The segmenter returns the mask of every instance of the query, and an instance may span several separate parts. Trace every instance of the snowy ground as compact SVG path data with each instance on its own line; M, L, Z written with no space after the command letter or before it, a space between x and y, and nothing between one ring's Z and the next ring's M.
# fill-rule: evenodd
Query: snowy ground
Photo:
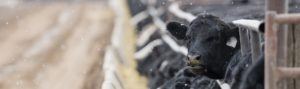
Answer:
M29 3L23 2L13 6L0 6L0 89L100 89L102 83L103 75L101 72L102 61L105 49L104 48L108 42L113 25L113 12L107 5L105 2L89 3L70 3L66 2L54 3Z

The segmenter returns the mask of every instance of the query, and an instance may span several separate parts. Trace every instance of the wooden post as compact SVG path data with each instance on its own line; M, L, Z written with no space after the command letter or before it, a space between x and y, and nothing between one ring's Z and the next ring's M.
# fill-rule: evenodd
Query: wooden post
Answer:
M294 29L294 25L289 25L288 28L289 29L288 34L288 56L287 61L288 59L287 64L288 62L288 67L294 67L296 63L295 62L295 58L296 54L295 56L296 48L295 49L296 40L295 35L296 35L295 31L297 30ZM295 86L295 79L291 79L293 80L288 81L288 89L297 89L296 87L297 83Z
M265 28L266 26L265 37L266 37L265 42L265 74L265 79L264 77L265 83L265 89L277 89L277 84L276 86L277 79L274 78L278 77L274 75L277 74L273 71L275 71L276 61L276 54L278 50L277 49L277 30L274 29L273 22L275 21L273 21L275 13L273 12L267 12L266 15L266 23Z
M294 45L294 50L291 52L295 52L293 54L293 58L295 59L293 59L295 64L294 65L294 66L299 67L300 67L300 59L299 61L300 57L300 24L295 25L293 26L293 30L292 30L294 35L293 38L294 42L295 41L293 45ZM298 79L300 78L296 79L294 84L295 88L293 89L299 89L300 87L299 83L300 85L300 79Z
M287 34L288 33L287 26L281 25L280 26L279 24L278 29L280 29L277 34L279 42L280 41L282 41L277 44L278 45L276 49L278 49L277 53L276 54L277 57L276 62L279 63L275 65L282 66L287 66L287 61L285 60L287 57L287 37L288 39ZM266 6L265 10L268 11L274 11L278 14L286 13L288 8L287 7L288 1L286 0L266 0ZM276 85L273 86L279 89L286 89L288 88L286 87L291 85L287 85L287 80L283 80L278 83L278 86ZM273 88L268 88L271 89L275 89ZM266 77L268 77L267 75Z

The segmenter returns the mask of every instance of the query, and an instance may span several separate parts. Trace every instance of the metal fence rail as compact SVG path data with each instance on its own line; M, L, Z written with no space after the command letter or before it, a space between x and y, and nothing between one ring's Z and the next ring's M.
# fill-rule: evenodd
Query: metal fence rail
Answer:
M263 24L263 22L254 20L248 20L242 19L240 20L233 21L233 23L239 26L240 26L239 32L240 38L241 51L242 55L244 55L250 52L251 52L252 56L252 62L255 62L259 57L261 53L260 48L261 50L261 45L260 45L262 38L260 36L261 31L258 29L262 29L258 27Z

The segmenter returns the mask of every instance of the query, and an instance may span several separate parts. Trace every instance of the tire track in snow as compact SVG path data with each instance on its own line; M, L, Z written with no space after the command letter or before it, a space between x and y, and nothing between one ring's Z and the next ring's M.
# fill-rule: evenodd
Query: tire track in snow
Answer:
M7 36L5 41L1 41L0 48L1 49L0 52L0 67L2 67L6 65L9 65L14 62L20 60L20 57L30 45L32 45L34 40L38 38L40 35L41 34L48 30L49 26L53 26L51 25L56 23L52 19L52 18L56 18L55 16L57 15L54 15L60 12L59 8L63 8L60 6L54 8L50 6L45 6L45 7L42 12L37 13L32 15L33 18L29 17L19 21L19 23L13 26L11 27L13 28L7 28L7 30L16 30L12 33L7 33L5 34L10 34L8 38ZM44 18L47 17L49 18Z

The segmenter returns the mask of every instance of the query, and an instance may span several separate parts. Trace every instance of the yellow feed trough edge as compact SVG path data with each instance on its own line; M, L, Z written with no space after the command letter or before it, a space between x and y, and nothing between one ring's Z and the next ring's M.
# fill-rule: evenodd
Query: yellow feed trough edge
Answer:
M147 89L147 82L146 78L142 76L136 71L137 63L134 58L135 46L136 38L135 33L134 26L131 24L130 19L131 18L129 10L125 0L109 0L110 5L113 10L114 10L115 18L115 22L110 44L107 48L106 51L103 65L104 79L102 86L102 89Z

